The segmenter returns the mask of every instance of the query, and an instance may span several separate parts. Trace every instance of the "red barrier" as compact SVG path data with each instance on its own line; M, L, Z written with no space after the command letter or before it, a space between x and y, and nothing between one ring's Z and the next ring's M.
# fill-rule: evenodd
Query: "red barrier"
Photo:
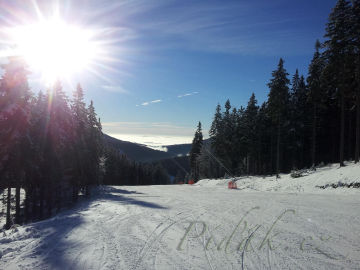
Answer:
M188 181L189 186L190 185L193 185L195 183L194 180L193 181L192 179Z

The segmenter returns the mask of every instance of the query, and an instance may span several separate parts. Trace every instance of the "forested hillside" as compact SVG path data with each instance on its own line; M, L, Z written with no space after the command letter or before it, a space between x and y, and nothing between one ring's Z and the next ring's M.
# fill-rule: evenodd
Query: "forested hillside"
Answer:
M89 196L91 186L101 182L101 164L100 159L103 153L101 124L96 115L92 101L87 107L84 101L83 91L80 85L75 89L71 101L65 94L59 81L44 93L40 91L35 97L28 87L26 64L19 58L11 57L7 64L3 65L4 73L0 81L0 175L1 179L0 186L2 190L7 189L7 228L12 225L11 206L11 187L16 189L15 202L16 206L14 223L20 224L25 221L44 218L51 215L56 208L57 212L61 207L77 200L80 191ZM20 188L25 189L25 197L24 208L20 208Z
M144 145L139 144L120 140L112 137L108 135L104 134L104 142L109 148L117 149L120 153L124 154L131 159L138 162L149 162L162 159L171 157L172 155L168 152L156 150L149 148Z
M302 75L297 71L291 76L286 70L284 59L280 59L277 67L272 73L268 85L269 89L268 98L263 104L257 104L256 95L252 94L246 107L234 108L228 99L223 108L217 105L210 131L211 146L202 145L202 141L196 139L196 134L193 142L192 173L195 178L221 177L225 174L231 175L254 174L277 174L307 167L313 167L321 162L330 163L338 162L340 166L344 166L344 160L354 160L359 163L360 137L360 1L353 1L339 0L330 15L326 27L325 41L316 41L314 54L308 69L308 75Z

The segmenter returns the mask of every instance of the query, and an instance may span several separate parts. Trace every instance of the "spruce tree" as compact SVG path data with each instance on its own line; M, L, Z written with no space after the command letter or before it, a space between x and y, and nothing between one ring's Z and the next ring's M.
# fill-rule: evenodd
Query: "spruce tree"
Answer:
M11 194L11 187L16 187L16 207L15 222L20 224L20 189L25 180L25 171L22 165L30 161L26 157L25 153L29 153L30 144L29 137L29 127L30 121L29 117L30 111L30 93L27 80L28 71L26 69L25 64L19 57L11 57L7 64L3 65L4 74L0 82L0 170L2 178L6 179L6 185L8 189L8 194ZM8 228L11 226L10 213L10 202L8 200L6 227ZM10 201L11 196L7 196Z
M89 194L89 189L90 185L95 185L100 184L96 181L99 179L100 167L100 159L103 154L102 128L100 120L97 117L93 103L93 101L91 101L87 111L87 119L88 123L87 134L87 141L88 157L89 163L88 161L87 176L85 186L86 195Z
M40 214L42 218L44 214L50 217L55 205L59 211L60 195L61 197L59 190L63 190L68 183L63 182L66 171L72 168L72 153L71 149L75 136L74 131L72 114L68 104L68 98L62 88L62 84L58 81L47 91L47 103L49 104L47 130L44 145L44 150L45 162L42 174L44 177L46 182L46 186L42 186L40 192L41 193L40 198ZM45 199L47 209L43 209Z
M236 143L236 136L235 136L237 128L236 129L236 124L237 113L235 107L231 112L231 106L229 98L225 103L224 108L225 106L225 111L222 118L222 132L221 130L222 148L223 154L221 159L227 169L232 171L226 172L233 175L237 167Z
M82 87L78 84L73 94L73 99L71 107L74 120L74 131L75 135L73 144L74 158L74 163L75 165L73 179L72 183L73 187L73 201L76 201L79 188L82 184L83 186L86 181L86 170L90 167L85 164L89 162L87 152L89 151L87 143L87 139L86 135L88 126L87 111L86 106L84 100L84 96Z
M271 170L272 165L271 160L272 160L271 151L271 119L268 112L267 102L264 102L260 107L258 112L257 127L258 134L259 140L259 152L258 156L259 162L259 174L272 173Z
M213 155L222 160L224 158L225 154L224 135L225 137L224 130L224 124L223 117L220 104L219 103L216 107L216 111L213 120L209 133L210 137L211 146L211 150L207 149L207 150L212 152ZM221 171L220 167L218 165L218 172L216 176L216 177L220 177Z
M243 145L247 152L247 164L248 162L247 170L248 174L255 174L255 160L257 157L258 149L259 145L258 128L257 124L258 120L258 112L259 108L257 105L257 101L253 92L244 113L244 121L239 125L244 127L243 130L244 134L243 139L244 143Z
M202 131L201 122L199 122L192 142L192 146L190 152L190 162L191 174L194 179L192 180L197 181L199 180L199 169L198 160L197 160L200 155L202 146L203 144L203 136Z
M356 95L356 127L355 132L356 130L355 141L355 163L359 162L360 150L360 0L353 0L352 12L352 16L353 20L352 21L351 36L354 46L355 61L356 67L355 71L356 85L356 91L355 89Z
M305 139L306 135L306 128L308 125L308 101L307 103L308 95L307 88L304 77L299 75L297 69L292 81L292 89L290 97L290 129L291 133L290 148L291 152L292 162L291 166L297 169L302 168L304 164L304 154L305 150L304 147L306 143Z
M33 164L27 168L27 173L25 189L26 195L26 207L25 211L27 214L27 220L37 218L39 214L38 204L39 206L39 187L46 184L43 173L47 170L46 163L46 157L44 154L44 145L46 136L47 124L49 119L48 116L48 103L44 94L40 91L37 97L32 103L31 118L30 128L31 150L32 155L31 158Z
M321 83L321 76L324 66L324 62L320 52L321 45L318 39L315 45L315 52L313 56L312 60L309 66L308 73L307 82L309 90L309 102L312 107L312 116L311 153L311 164L313 168L315 168L316 162L317 136L318 122L319 114L319 110L323 107L322 104L323 94L324 96L323 89Z
M327 38L324 44L326 49L324 53L327 59L327 63L333 71L332 74L334 81L334 85L336 88L336 93L340 100L340 131L339 154L339 160L340 166L344 166L344 154L345 132L345 115L346 97L349 85L348 84L347 61L348 63L349 58L351 26L351 10L350 3L345 0L339 0L329 16L329 20L327 24L325 37Z
M272 72L272 77L268 85L270 89L268 101L268 109L272 120L277 129L276 144L276 174L278 178L281 167L280 161L281 153L281 145L282 129L286 120L286 113L288 109L289 99L289 86L290 80L287 78L288 74L284 67L284 62L282 58L280 59L277 70Z

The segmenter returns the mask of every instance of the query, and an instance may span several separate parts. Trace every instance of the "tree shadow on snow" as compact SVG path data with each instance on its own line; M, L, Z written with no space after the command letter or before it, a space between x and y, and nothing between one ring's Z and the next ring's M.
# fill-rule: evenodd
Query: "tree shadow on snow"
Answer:
M110 186L107 186L103 189L106 190L108 192L114 193L125 194L143 194L142 192L132 191L118 188Z
M158 204L141 200L136 199L133 197L128 197L119 195L109 194L103 199L109 200L116 201L123 204L130 205L137 205L142 207L146 207L156 209L169 209L166 207L164 207ZM148 196L144 196L145 198Z
M168 208L155 203L144 201L145 200L136 199L133 197L124 196L124 195L139 194L145 194L140 192L134 191L129 191L115 188L111 187L107 187L105 192L103 194L102 200L110 200L119 202L123 204L134 205L138 205L138 206L151 208L158 209L166 209ZM147 196L135 196L138 198L145 198L149 196Z
M122 204L131 205L155 209L168 209L158 204L129 197L127 195L136 194L144 194L110 187L105 187L102 191L91 198L80 201L72 209L63 211L55 217L28 225L28 230L37 232L41 240L37 246L25 256L31 258L32 263L31 268L36 269L77 269L89 266L87 260L92 258L81 257L82 261L74 256L73 252L78 255L83 254L82 249L87 250L96 250L101 244L101 239L98 241L86 241L93 238L97 232L90 229L102 225L102 220L97 218L95 209L90 215L87 211L103 202L110 201L118 202ZM85 223L89 224L89 222L95 222L89 226L89 231L87 227L81 228ZM120 222L117 226L121 226ZM98 268L93 266L94 269Z

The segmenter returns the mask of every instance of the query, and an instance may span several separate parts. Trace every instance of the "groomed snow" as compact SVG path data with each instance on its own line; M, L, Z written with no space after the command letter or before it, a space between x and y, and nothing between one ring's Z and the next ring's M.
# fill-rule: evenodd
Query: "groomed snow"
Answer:
M222 187L227 186L228 180L233 180L237 183L237 188L244 191L246 190L279 192L294 193L311 193L322 194L332 192L330 193L345 194L360 194L359 189L353 188L339 188L335 189L330 187L325 189L326 190L317 187L340 183L347 184L356 182L360 183L360 164L355 164L351 162L347 162L345 167L341 167L337 164L333 164L317 168L316 171L312 170L302 170L303 177L294 178L289 174L280 174L280 178L276 178L275 176L269 176L265 177L261 176L249 176L230 179L223 179L219 180L207 179L201 180L195 184L201 186L214 187L218 186Z
M227 180L203 180L195 185L119 187L101 187L92 199L79 203L74 209L65 211L51 219L20 227L13 231L8 231L0 236L0 269L360 269L360 190L351 188L319 189L314 186L342 182L360 182L360 165L349 164L343 169L335 165L321 168L305 177L295 179L283 174L278 181L273 177L261 177L239 178L237 182L238 190L227 189Z

